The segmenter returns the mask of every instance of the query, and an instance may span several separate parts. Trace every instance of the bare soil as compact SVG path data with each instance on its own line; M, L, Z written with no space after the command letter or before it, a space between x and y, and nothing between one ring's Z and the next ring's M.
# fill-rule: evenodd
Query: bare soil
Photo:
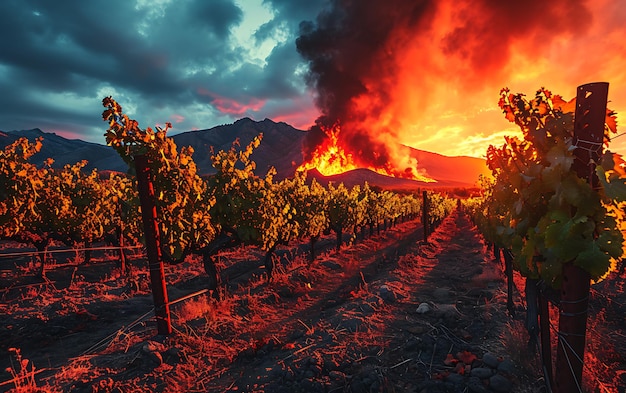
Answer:
M47 274L54 284L18 289L15 281L0 294L0 392L345 392L545 392L537 354L526 346L527 336L523 326L524 305L519 293L515 294L517 313L513 319L506 310L506 285L501 267L462 211L454 211L424 243L421 225L417 222L402 223L381 234L334 252L331 237L320 242L321 255L312 264L299 246L277 250L275 275L269 284L260 262L264 253L252 248L239 248L220 254L218 265L223 285L219 291L204 291L207 281L200 262L192 258L184 264L166 267L174 333L168 336L157 336L145 262L140 256L133 259L133 279L124 278L116 267L115 254L103 256L96 264L56 270ZM596 366L611 369L586 384L601 392L620 392L620 379L626 372L620 336L624 335L623 316L613 315L613 310L624 311L619 299L595 296L593 312L602 314L603 321L590 326L597 334L611 333L616 352L597 349ZM606 287L605 291L623 292L623 288ZM590 345L598 345L598 340L590 339Z

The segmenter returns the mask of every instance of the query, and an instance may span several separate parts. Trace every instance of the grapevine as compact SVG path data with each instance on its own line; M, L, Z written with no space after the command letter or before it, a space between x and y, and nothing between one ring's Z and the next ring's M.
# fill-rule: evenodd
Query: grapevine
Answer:
M599 174L609 174L604 177L604 184L613 184L614 188L605 187L598 193L571 169L574 160L573 131L573 104L543 88L537 91L534 99L529 100L522 94L511 94L507 88L502 90L499 104L507 119L520 127L525 138L505 137L506 142L500 149L491 145L487 151L487 163L494 177L494 182L486 185L484 192L487 197L482 208L483 218L491 229L490 237L511 248L515 257L516 268L526 277L542 278L555 287L560 287L562 265L571 261L588 271L594 280L600 280L616 267L616 263L624 254L624 216L618 200L612 198L619 188L617 180L623 179L614 164L609 171L598 165ZM605 143L609 141L610 133L615 132L615 114L608 110L605 131Z
M110 124L105 134L107 144L115 148L122 158L132 167L135 155L145 154L154 178L154 185L157 190L157 206L161 217L160 226L164 255L173 262L181 261L189 253L198 251L207 246L215 238L216 230L208 212L214 203L206 188L206 184L197 173L196 165L192 158L193 148L185 147L178 151L176 144L166 134L171 125L167 123L164 129L157 127L156 132L151 128L141 129L136 121L124 114L121 106L112 97L105 97L102 102L105 109L101 117Z

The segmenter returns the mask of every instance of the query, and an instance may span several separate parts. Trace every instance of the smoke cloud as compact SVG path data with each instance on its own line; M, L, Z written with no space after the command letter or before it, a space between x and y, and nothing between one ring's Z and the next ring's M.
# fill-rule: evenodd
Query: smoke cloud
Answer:
M401 139L411 132L419 133L419 126L444 113L433 111L433 102L440 102L449 96L451 109L470 91L483 91L486 78L503 86L514 72L520 53L525 62L540 58L554 40L564 36L584 33L591 26L591 15L584 1L557 0L549 2L541 0L516 1L422 0L331 0L330 5L318 15L315 22L305 21L300 24L300 35L296 42L297 50L308 63L307 85L315 91L316 104L321 114L312 130L307 146L303 148L306 160L324 139L322 128L341 124L339 139L343 147L359 161L380 167L392 165L400 174L408 167L416 169L417 163L408 157L408 151L398 146ZM492 91L495 106L498 91Z

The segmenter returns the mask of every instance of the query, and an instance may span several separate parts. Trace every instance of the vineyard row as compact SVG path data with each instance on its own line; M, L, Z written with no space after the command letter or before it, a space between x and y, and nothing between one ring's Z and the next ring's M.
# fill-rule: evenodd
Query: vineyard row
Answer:
M315 258L314 245L321 235L334 232L340 249L344 232L353 235L364 230L370 235L403 219L419 217L422 212L422 197L416 194L400 194L365 185L348 188L344 184L323 186L314 179L308 179L306 172L297 172L293 177L277 181L273 167L263 177L256 174L256 163L249 158L262 141L262 134L239 152L236 142L230 150L213 152L211 157L216 173L210 176L200 176L197 172L192 147L183 147L179 152L172 139L166 136L167 129L140 129L135 121L128 118L114 100L107 98L102 102L107 107L102 117L110 123L105 138L129 164L129 174L84 172L86 160L58 169L52 169L53 159L47 159L41 168L29 161L42 148L42 138L32 142L23 137L0 151L0 235L2 239L33 246L40 251L46 250L52 240L73 247L88 247L93 243L105 241L120 246L144 242L140 200L134 171L137 157L146 158L155 194L162 258L169 263L179 263L189 254L203 255L207 269L213 256L220 250L238 245L254 245L267 252L267 262L277 246L296 240L311 242L311 258ZM439 194L428 192L430 225L442 219L455 205L455 200Z

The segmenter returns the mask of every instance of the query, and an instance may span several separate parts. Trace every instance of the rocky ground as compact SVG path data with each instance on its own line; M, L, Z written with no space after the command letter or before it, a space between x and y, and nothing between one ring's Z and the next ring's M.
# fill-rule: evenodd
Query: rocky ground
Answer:
M306 295L321 300L298 316L302 326L296 325L284 336L271 339L259 349L238 357L228 371L208 384L208 391L326 392L521 392L542 391L542 382L519 363L524 356L511 357L504 341L508 339L523 339L524 332L510 333L511 323L505 308L504 280L501 268L493 259L464 214L455 211L431 236L427 244L413 239L366 258L361 257L365 252L357 251L363 264L347 269L342 261L351 257L347 254L335 256L336 260L324 262L331 272L317 291L312 291Z

